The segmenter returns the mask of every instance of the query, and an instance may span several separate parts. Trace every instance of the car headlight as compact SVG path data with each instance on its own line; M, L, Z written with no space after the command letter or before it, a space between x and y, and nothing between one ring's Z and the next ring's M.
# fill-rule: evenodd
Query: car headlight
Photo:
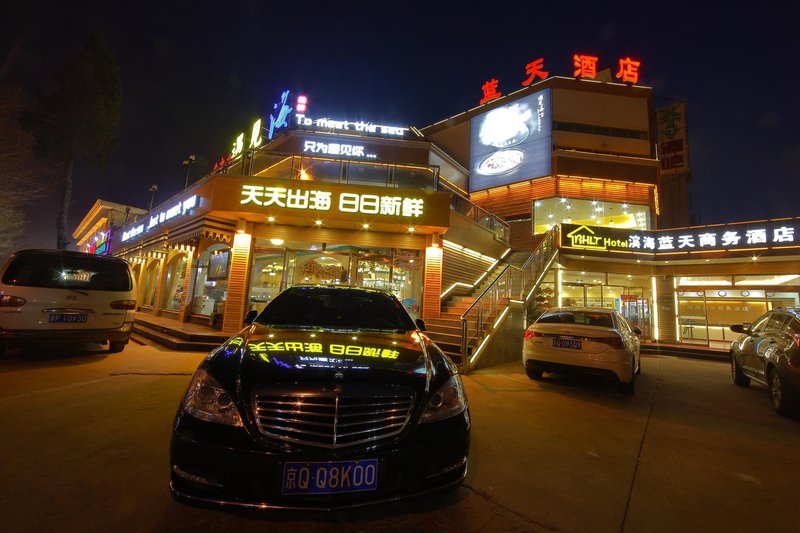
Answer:
M198 369L193 376L182 403L183 409L189 414L200 419L212 422L239 427L243 426L241 417L230 395L203 369Z
M422 415L420 422L423 423L434 422L460 414L466 407L466 399L462 383L458 374L454 374L434 393Z

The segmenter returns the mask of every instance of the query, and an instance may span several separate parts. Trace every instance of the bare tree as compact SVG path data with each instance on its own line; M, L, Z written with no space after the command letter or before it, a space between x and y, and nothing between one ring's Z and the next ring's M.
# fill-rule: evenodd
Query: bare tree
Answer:
M25 229L25 208L27 204L45 195L50 185L47 166L41 164L34 155L34 136L21 127L20 118L23 102L22 91L0 83L0 256L4 256L12 251Z
M73 173L77 162L84 162L104 170L116 143L115 129L121 116L122 107L121 84L116 63L102 34L93 34L86 46L67 59L63 66L55 75L55 89L47 94L37 93L37 106L24 117L24 124L34 134L36 154L60 167L62 189L61 206L56 222L58 249L65 249L70 243L71 238L68 228L68 215L73 193Z

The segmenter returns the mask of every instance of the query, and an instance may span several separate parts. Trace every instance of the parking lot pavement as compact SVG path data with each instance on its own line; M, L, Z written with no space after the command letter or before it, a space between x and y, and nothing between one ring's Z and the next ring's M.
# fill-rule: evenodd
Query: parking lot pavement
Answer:
M472 372L464 378L473 422L469 472L464 486L452 493L388 505L333 513L232 513L186 506L171 500L167 486L169 428L175 411L192 371L205 354L171 352L143 346L129 346L123 353L40 356L0 362L0 408L4 412L0 456L0 513L9 531L67 530L72 531L181 531L202 527L220 531L261 531L266 527L310 531L528 531L598 532L679 531L798 531L793 500L800 474L792 452L800 448L800 422L773 414L763 387L740 388L731 384L727 364L665 357L643 357L643 373L633 396L620 395L613 384L546 374L542 381L529 381L518 362Z

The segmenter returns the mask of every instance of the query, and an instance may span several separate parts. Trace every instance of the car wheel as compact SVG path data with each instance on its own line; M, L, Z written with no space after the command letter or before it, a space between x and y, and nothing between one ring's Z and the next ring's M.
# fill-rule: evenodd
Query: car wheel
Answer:
M109 341L109 353L117 353L123 351L128 342L126 341Z
M795 415L797 412L797 404L795 400L784 386L777 369L773 367L769 370L767 379L772 407L777 412L783 415Z
M734 384L745 387L749 386L751 379L745 376L733 352L732 351L730 355L731 365L731 370L732 380Z
M528 377L533 380L538 380L542 378L543 372L541 368L526 366L525 370Z

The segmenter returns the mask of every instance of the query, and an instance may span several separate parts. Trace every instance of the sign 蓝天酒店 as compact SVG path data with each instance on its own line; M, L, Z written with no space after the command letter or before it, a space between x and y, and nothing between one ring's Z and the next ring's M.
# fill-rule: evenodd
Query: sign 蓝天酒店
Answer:
M561 247L598 251L625 252L645 254L668 254L696 252L792 247L800 247L800 218L711 226L702 226L685 228L648 231L644 230L565 224L561 224Z
M196 194L185 199L179 200L167 208L160 211L155 214L148 214L140 220L124 229L122 233L121 242L126 242L150 231L165 222L173 220L177 217L186 215L191 210L198 206L199 202Z

